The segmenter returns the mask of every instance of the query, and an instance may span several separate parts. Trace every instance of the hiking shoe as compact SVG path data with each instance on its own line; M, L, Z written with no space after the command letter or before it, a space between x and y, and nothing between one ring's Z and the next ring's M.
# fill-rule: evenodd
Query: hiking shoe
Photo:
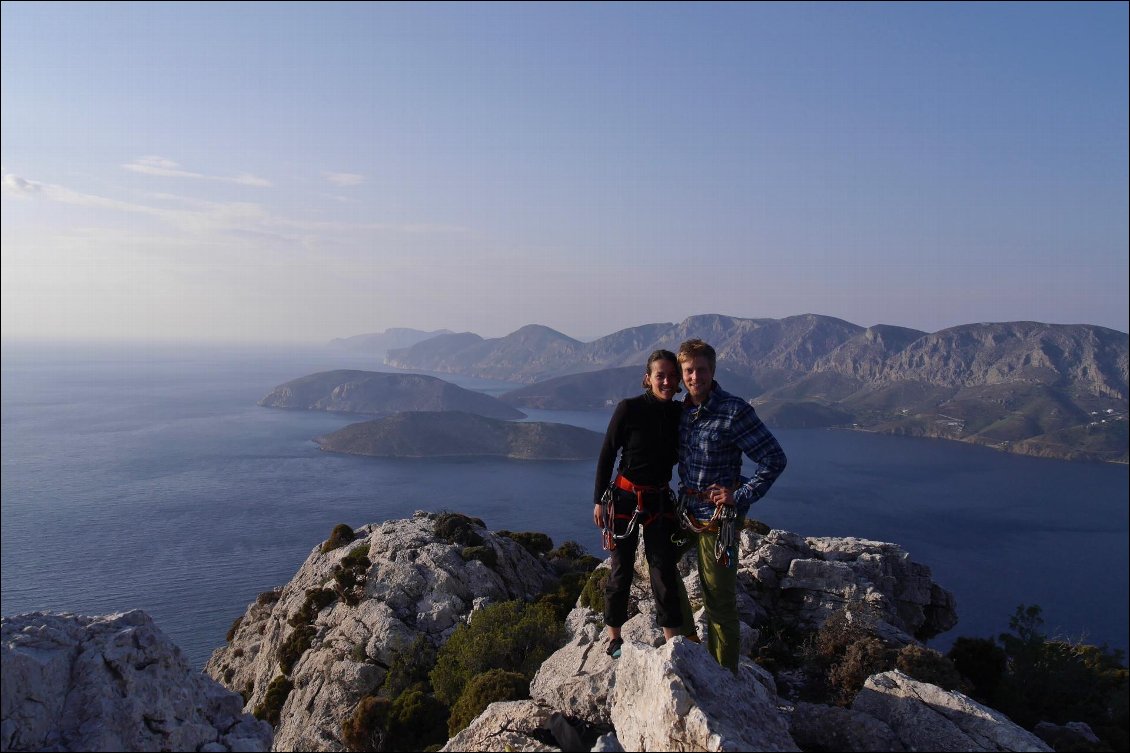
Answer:
M608 655L615 659L620 658L624 639L620 638L609 639L609 643L606 652Z

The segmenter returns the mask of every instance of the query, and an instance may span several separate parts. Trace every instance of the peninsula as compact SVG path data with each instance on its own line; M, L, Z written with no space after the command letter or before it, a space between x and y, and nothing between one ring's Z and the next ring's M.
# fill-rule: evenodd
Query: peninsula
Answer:
M355 424L314 440L325 451L379 457L419 458L424 457L498 457L533 460L575 460L596 458L603 438L599 433L573 426L544 422L507 422L460 411L415 411Z
M286 409L323 411L372 415L388 415L405 411L461 411L497 419L518 419L527 417L524 413L491 396L463 388L438 378L424 375L376 372L356 370L335 370L312 374L285 383L275 388L257 403L261 406Z

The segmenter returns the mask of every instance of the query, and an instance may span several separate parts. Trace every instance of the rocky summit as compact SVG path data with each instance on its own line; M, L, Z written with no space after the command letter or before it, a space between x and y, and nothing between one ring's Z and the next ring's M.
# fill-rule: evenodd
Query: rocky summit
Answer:
M488 530L483 521L452 513L417 512L412 518L350 528L341 524L316 546L288 584L260 595L233 624L227 645L215 651L201 676L190 673L179 654L140 612L104 618L76 618L38 614L4 619L4 749L237 750L323 751L386 749L387 739L370 735L358 743L357 726L379 720L389 731L409 708L377 697L386 680L412 661L444 645L495 607L539 599L559 586L584 552L567 544L555 549L542 534ZM1052 748L993 709L893 670L871 675L848 707L800 701L786 672L773 673L750 658L763 632L816 628L838 614L868 615L873 634L891 645L914 646L958 622L953 597L897 545L851 538L814 538L783 531L742 530L738 598L744 657L736 674L720 667L700 644L680 636L665 643L657 625L643 556L638 557L622 656L607 656L600 607L592 602L609 562L597 565L571 612L566 604L557 647L531 669L528 692L479 707L456 728L428 730L449 750L641 750L1046 751ZM692 560L680 563L691 604L701 604L701 590ZM425 708L420 690L409 690L415 709ZM490 652L490 644L469 644L471 654ZM520 630L516 624L499 626L506 633ZM702 635L703 610L695 615Z

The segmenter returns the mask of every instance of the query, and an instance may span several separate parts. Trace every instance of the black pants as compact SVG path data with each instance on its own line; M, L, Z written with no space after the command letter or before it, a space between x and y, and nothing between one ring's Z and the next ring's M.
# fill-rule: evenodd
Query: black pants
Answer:
M623 539L617 539L611 555L611 572L605 587L605 624L618 629L626 622L630 590L641 527L659 626L666 628L677 628L683 625L678 590L677 552L670 536L678 530L672 515L659 515L644 527L641 523L656 512L673 513L673 505L666 493L658 492L645 494L645 507L648 514L641 514L631 535ZM617 489L614 492L614 505L617 518L614 522L614 531L620 536L625 530L629 520L618 516L631 516L637 505L636 494Z

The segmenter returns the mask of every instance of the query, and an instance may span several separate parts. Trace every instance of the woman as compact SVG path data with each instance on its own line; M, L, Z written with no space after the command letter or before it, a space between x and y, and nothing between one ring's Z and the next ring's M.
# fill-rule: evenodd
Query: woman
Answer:
M680 603L677 557L670 535L678 530L674 523L674 504L669 489L673 466L677 461L681 403L672 400L680 389L679 367L675 354L666 350L656 350L648 357L642 395L623 400L617 405L609 424L597 466L593 518L596 525L605 530L605 548L611 548L612 569L605 588L605 620L609 636L608 655L619 657L622 645L621 628L627 618L627 609L636 552L642 529L658 621L667 640L679 633L683 620ZM609 511L601 501L606 492L611 495L613 514L609 521ZM611 478L617 452L621 455L617 476Z

